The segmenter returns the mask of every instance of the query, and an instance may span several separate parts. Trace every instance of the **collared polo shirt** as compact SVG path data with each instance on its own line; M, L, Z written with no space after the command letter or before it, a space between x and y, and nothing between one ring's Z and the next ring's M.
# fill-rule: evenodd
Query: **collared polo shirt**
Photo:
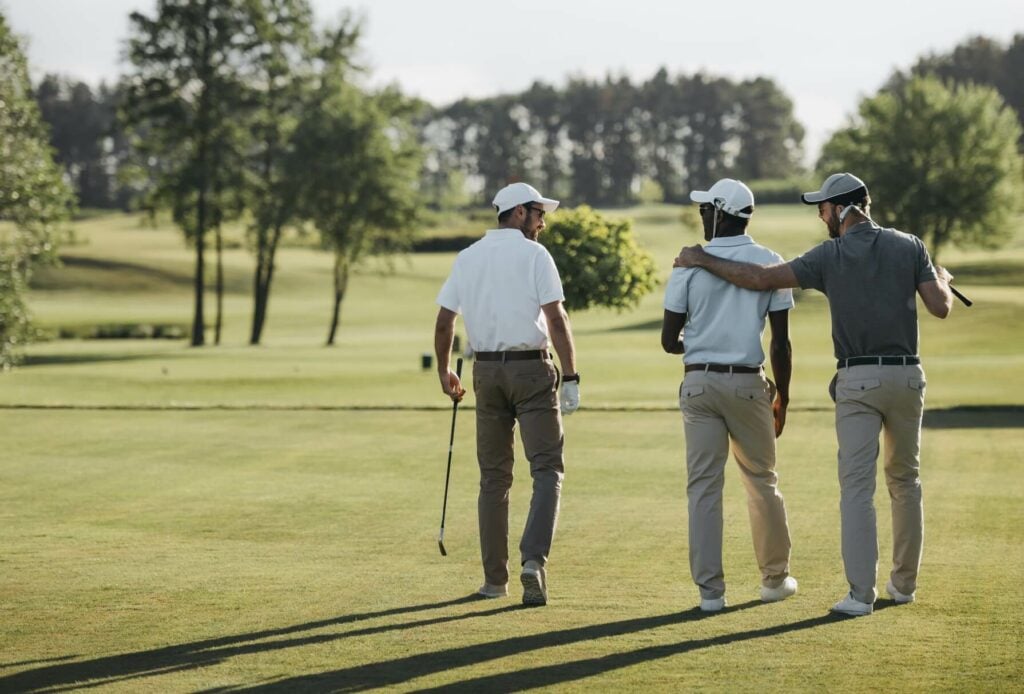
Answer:
M541 244L527 239L518 229L494 229L486 232L484 237L459 253L448 278L438 294L437 303L447 309L463 315L469 343L474 352L546 349L548 345L547 324L541 306L565 299L558 271L550 254Z
M817 289L827 296L830 308L835 356L840 359L861 356L898 355L917 355L919 342L916 297L918 284L936 279L936 272L923 242L917 237L894 229L882 228L870 221L863 221L849 228L838 238L825 241L788 263L801 287Z
M788 310L794 306L792 290L756 291L740 288L700 268L674 268L666 289L664 307L668 311L687 315L684 331L684 364L709 363L751 366L762 366L765 357L761 342L768 311ZM703 249L709 254L735 261L770 265L784 262L780 255L756 243L749 235L713 238Z

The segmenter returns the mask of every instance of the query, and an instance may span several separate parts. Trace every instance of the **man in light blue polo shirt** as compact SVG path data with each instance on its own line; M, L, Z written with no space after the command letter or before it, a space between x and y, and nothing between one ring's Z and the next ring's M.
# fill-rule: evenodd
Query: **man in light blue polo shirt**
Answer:
M777 487L775 440L783 431L789 399L791 352L788 336L788 311L793 305L792 290L754 291L739 288L702 270L674 268L665 293L662 345L667 353L684 354L685 374L679 396L686 440L690 570L701 596L700 610L717 613L726 605L722 549L723 522L722 501L725 465L731 443L746 489L755 554L761 571L761 599L767 603L782 600L797 592L797 580L789 575L790 539L784 500ZM755 204L751 190L739 180L722 179L707 191L692 191L691 200L698 202L709 254L744 262L777 263L782 257L755 242L745 232ZM777 389L764 375L761 339L767 316L772 326L770 353Z

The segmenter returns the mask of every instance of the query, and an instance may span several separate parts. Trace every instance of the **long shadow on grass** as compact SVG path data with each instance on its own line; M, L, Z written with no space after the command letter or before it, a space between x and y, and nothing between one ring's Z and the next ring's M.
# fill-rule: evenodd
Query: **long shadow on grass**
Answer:
M635 633L657 628L715 617L695 608L687 611L585 626L424 653L327 672L290 678L260 685L209 691L282 692L299 690L318 691L360 691L373 688L399 685L420 677L543 649ZM545 686L599 673L585 665L591 661L581 661L585 670L576 675L575 662L549 668L530 670L471 680L453 685L468 691L504 691L526 686ZM805 628L833 621L832 616L772 629ZM763 605L761 601L752 601L727 608L727 613ZM729 640L741 640L762 635L757 631L719 637ZM712 645L718 638L684 643L697 644L694 648ZM520 682L517 678L521 673L532 679ZM624 667L632 662L617 666Z
M102 352L71 354L48 354L28 355L24 358L23 366L28 367L35 366L81 364L107 362L119 362L176 358L179 354L180 350L175 343L172 349L162 352L117 353L113 352Z
M963 406L944 409L925 410L923 417L923 426L927 428L943 429L954 428L1024 428L1024 405L996 405L988 406Z
M287 649L392 631L397 631L480 617L486 617L522 608L516 605L455 615L450 615L397 624L388 624L349 631L305 635L287 639L267 640L274 638L345 625L356 622L413 613L483 601L476 594L447 601L349 615L279 628L210 639L160 648L37 668L6 676L0 676L0 691L54 691L66 687L100 686L113 683L212 666L236 656Z
M813 628L850 619L846 616L829 614L790 623L708 638L687 640L593 658L480 677L420 691L470 692L491 691L511 692L565 683L599 675L607 672L716 646L721 646ZM876 611L889 605L876 603Z

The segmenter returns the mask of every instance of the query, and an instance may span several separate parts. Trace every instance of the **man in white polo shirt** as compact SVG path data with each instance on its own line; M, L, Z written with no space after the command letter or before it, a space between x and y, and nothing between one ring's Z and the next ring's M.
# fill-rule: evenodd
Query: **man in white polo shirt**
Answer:
M493 200L500 226L458 254L450 275L437 296L439 308L435 330L435 347L442 390L457 401L466 393L450 365L456 315L463 314L469 343L474 354L473 383L476 402L477 454L481 475L478 510L484 583L477 593L490 598L508 595L509 494L513 478L514 432L517 420L534 485L530 508L520 546L524 605L544 605L547 601L546 567L557 520L564 467L561 413L570 414L579 407L579 377L575 362L575 350L569 320L562 304L564 296L558 271L549 252L536 240L545 226L544 216L559 205L525 183L514 183L500 190ZM559 403L559 373L550 359L549 344L556 350L562 367L561 407Z
M725 465L731 443L746 488L755 555L761 572L761 599L767 603L782 600L797 592L797 581L789 574L790 540L784 500L777 487L775 440L783 431L789 399L791 352L788 336L788 310L794 306L791 289L759 292L741 289L704 271L675 268L666 289L661 344L667 353L684 354L685 374L679 393L686 442L690 570L701 596L700 610L717 613L726 605L722 550L723 521L722 504ZM736 260L766 263L780 262L781 257L744 234L755 205L752 191L740 181L723 178L707 191L692 191L690 198L698 203L709 253ZM764 375L761 339L767 315L772 327L770 354L777 389Z

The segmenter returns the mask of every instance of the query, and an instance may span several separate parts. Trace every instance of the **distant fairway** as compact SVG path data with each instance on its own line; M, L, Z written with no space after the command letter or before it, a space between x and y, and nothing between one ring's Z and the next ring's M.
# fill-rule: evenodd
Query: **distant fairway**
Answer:
M819 295L802 295L792 316L795 362L792 410L779 450L781 485L790 513L799 595L781 604L761 605L743 492L732 463L727 474L725 559L731 609L708 619L692 612L698 596L688 576L682 426L674 405L681 364L659 350L660 289L632 313L597 311L574 316L585 408L566 421L567 463L563 511L550 567L551 604L542 610L519 610L517 585L508 601L463 601L481 581L476 534L473 413L459 414L446 537L449 557L440 558L436 547L450 411L432 373L419 370L420 353L431 351L435 295L454 255L421 254L355 275L335 348L324 348L330 300L330 258L297 242L282 251L263 347L247 347L251 257L241 246L228 251L225 345L200 349L162 340L54 341L31 347L25 367L0 377L0 691L53 691L98 684L106 691L427 689L503 691L549 686L572 690L1012 691L1021 688L1024 617L1024 349L1024 233L1014 245L997 252L947 250L942 258L977 304L942 321L922 317L922 351L929 380L922 468L926 499L926 547L917 604L900 608L883 599L873 617L857 620L832 619L825 611L846 590L840 558L834 436L826 386L833 369L826 303ZM123 322L188 324L191 316L191 255L173 229L143 229L133 217L112 216L82 222L66 268L41 275L30 302L45 329ZM822 227L806 207L764 207L753 219L751 235L790 258L822 238ZM649 206L608 213L629 216L666 277L675 248L698 240L678 230L679 207ZM519 464L513 494L513 556L530 494L527 467ZM890 553L888 499L879 477L880 589Z

